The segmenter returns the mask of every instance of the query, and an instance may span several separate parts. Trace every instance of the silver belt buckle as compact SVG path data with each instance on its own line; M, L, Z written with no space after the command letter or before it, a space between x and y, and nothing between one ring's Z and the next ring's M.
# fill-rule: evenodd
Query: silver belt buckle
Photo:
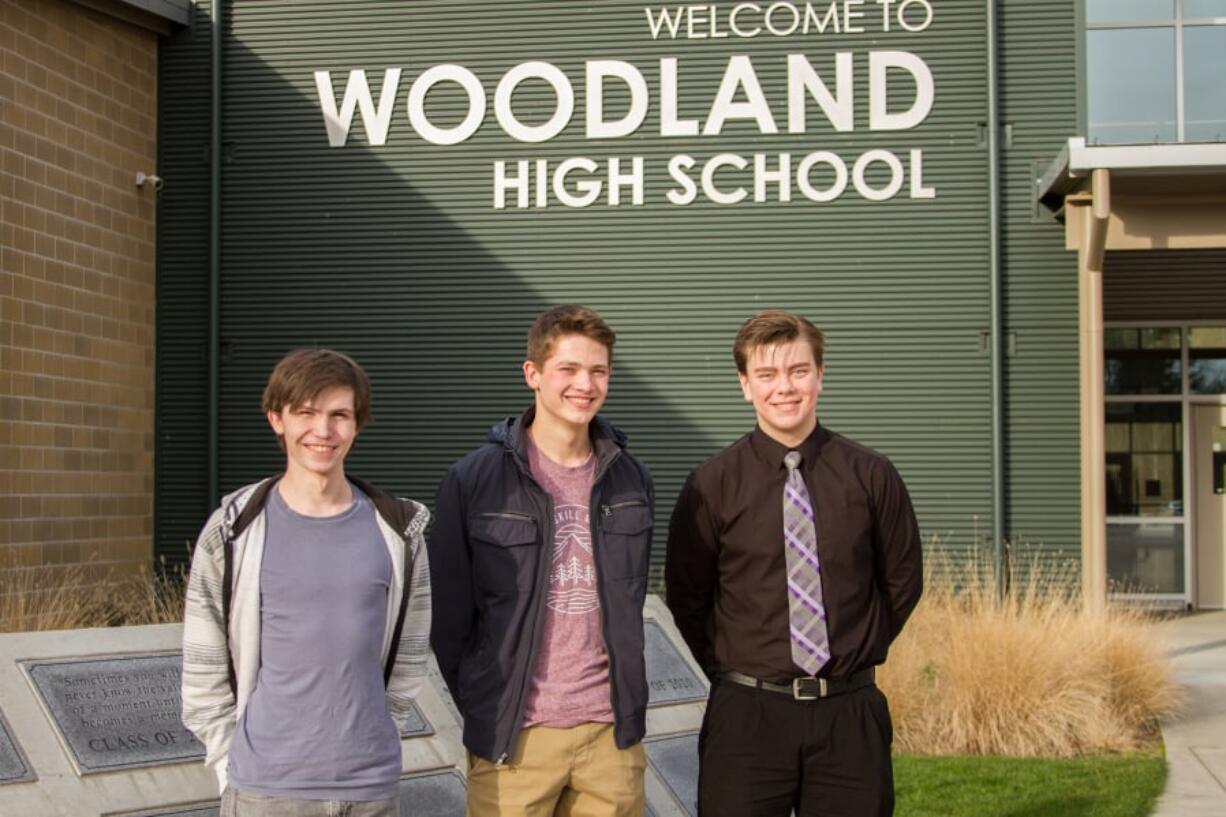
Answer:
M798 701L811 700L827 697L828 690L827 685L827 678L799 677L792 680L792 690L793 698Z

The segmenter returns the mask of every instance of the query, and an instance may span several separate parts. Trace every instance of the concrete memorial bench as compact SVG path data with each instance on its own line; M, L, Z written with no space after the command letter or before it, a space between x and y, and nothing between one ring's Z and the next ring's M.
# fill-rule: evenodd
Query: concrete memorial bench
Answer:
M181 625L163 625L0 635L0 814L27 817L216 817L218 810L217 778L202 764L204 749L180 722ZM697 779L697 738L707 693L707 681L683 645L662 600L652 595L645 606L645 643L649 689L646 785L649 817L693 817ZM402 808L407 817L458 817L464 813L466 763L458 711L435 668L410 717L402 725Z

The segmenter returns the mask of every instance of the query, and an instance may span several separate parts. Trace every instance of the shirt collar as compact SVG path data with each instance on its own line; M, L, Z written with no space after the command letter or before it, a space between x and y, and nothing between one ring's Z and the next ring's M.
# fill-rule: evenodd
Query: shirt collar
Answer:
M772 470L780 470L784 468L784 457L791 450L798 450L802 457L802 468L811 467L816 461L820 453L821 445L827 433L819 422L809 436L797 446L793 448L785 446L765 433L760 426L756 426L750 436L750 445L756 456Z

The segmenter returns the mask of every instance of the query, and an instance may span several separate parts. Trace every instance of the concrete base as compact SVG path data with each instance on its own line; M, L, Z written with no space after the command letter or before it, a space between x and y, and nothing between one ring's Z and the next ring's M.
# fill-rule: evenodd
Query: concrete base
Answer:
M216 778L199 760L175 762L163 765L80 774L22 664L39 659L71 659L177 653L181 644L181 625L152 626L0 635L0 707L10 735L20 749L20 762L29 767L35 779L0 784L0 815L51 817L135 817L139 815L198 817L214 814L219 797ZM402 771L409 778L453 775L462 780L467 766L460 721L435 670L416 704L433 729L432 735L402 739ZM682 642L669 614L659 597L650 596L644 609L645 617L658 625L677 652L661 679L671 691L693 682L678 683L679 667L687 665L702 688L702 699L651 704L647 714L648 738L697 734L705 709L706 679ZM694 812L687 794L697 776L697 752L673 760L669 768L671 783L654 767L648 769L645 782L651 817L687 817ZM455 798L436 784L438 800Z
M1226 610L1200 613L1174 619L1161 626L1169 640L1177 679L1185 689L1186 701L1182 712L1162 724L1169 774L1167 784L1153 817L1223 817L1226 813Z

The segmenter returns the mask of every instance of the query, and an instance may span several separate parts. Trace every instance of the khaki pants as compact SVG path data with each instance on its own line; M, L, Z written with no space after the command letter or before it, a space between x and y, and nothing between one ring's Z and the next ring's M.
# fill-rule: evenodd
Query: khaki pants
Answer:
M641 743L621 751L616 747L612 724L590 723L564 729L533 727L523 730L508 761L501 766L469 754L467 817L643 817L645 810L644 775L646 760Z

